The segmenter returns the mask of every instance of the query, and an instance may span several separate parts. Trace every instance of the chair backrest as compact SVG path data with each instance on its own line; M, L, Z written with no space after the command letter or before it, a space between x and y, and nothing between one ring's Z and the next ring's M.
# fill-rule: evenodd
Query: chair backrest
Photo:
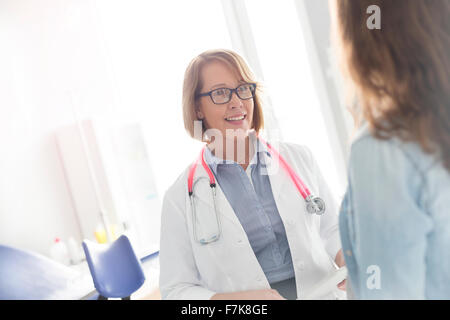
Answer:
M110 244L100 244L87 240L83 240L83 247L95 287L99 294L107 298L121 298L128 297L134 292L141 287L145 280L145 276L139 259L138 259L127 236L123 235Z
M23 250L4 245L0 245L0 300L13 300L17 299L24 300L30 299L34 300L55 299L76 299L81 297L75 296L69 285L71 280L77 277L78 273L69 267L55 261L41 254Z

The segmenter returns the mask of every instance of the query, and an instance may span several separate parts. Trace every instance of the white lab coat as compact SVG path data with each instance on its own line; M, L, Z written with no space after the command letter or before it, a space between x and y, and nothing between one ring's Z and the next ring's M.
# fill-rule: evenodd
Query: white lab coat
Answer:
M188 168L168 190L164 198L162 211L160 249L160 289L163 299L208 299L216 293L231 292L270 288L268 281L251 247L245 232L227 199L217 183L216 201L221 227L220 240L203 246L194 240L191 207L187 188ZM341 246L338 224L338 207L309 150L305 147L292 144L281 143L272 146L277 148L280 154L300 177L313 194L322 198L326 204L326 212L321 216L309 214L306 210L305 202L285 170L280 165L275 163L276 158L266 157L269 170L279 167L273 174L269 175L273 193L279 213L284 224L294 267L298 299L304 297L313 286L336 269L333 261ZM205 179L193 190L196 198L198 217L203 214L214 215L214 206L209 184ZM322 298L327 299L345 298L345 293L337 288ZM195 180L201 177L208 177L202 165L197 165Z

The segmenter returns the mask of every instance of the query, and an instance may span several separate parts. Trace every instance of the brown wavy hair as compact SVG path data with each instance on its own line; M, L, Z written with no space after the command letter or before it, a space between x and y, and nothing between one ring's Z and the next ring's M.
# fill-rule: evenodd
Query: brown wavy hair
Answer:
M445 168L450 172L450 0L333 0L336 1L338 33L346 67L357 89L362 116L369 124L372 134L378 139L388 139L395 136L405 141L412 141L418 143L425 153L438 155L442 160ZM377 5L381 10L381 29L369 29L366 23L370 15L366 11L370 5Z

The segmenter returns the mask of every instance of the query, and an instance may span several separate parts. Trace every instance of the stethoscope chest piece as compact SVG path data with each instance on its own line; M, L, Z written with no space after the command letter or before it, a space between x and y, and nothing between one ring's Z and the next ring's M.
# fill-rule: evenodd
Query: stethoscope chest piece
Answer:
M306 201L306 208L308 213L313 214L322 215L325 211L325 203L320 197L316 197L312 195L310 195L305 199Z

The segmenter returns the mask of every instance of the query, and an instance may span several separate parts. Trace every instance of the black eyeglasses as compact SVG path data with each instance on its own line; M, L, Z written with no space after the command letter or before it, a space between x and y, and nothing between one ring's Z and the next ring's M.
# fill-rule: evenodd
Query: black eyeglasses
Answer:
M228 103L231 99L234 91L238 97L242 100L248 100L254 97L254 93L256 89L256 84L252 83L246 83L241 85L240 85L234 89L228 88L218 88L208 92L196 95L196 99L205 96L209 96L214 104L223 104Z

